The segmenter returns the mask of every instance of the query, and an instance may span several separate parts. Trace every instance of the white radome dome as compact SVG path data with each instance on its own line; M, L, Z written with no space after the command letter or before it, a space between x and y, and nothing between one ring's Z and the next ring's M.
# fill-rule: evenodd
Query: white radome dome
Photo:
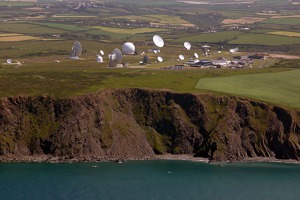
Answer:
M123 44L122 49L123 54L134 54L135 52L135 48L134 44L130 42L127 42Z

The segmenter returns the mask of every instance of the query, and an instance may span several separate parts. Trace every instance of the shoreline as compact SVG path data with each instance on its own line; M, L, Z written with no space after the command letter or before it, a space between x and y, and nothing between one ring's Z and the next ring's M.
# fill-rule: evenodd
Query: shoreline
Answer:
M105 157L89 156L67 157L68 156L63 157L43 155L23 156L22 157L16 156L0 156L0 163L78 163L91 162L89 163L96 162L113 162L120 163L128 161L132 161L155 160L168 160L187 161L198 162L212 164L218 164L223 165L221 164L242 163L259 163L257 162L266 163L279 163L296 164L300 164L300 160L286 159L279 159L271 157L262 157L246 158L239 160L229 161L231 160L210 160L209 158L201 157L194 157L193 155L185 154L166 154L162 155L149 155L141 157L111 157L107 156Z

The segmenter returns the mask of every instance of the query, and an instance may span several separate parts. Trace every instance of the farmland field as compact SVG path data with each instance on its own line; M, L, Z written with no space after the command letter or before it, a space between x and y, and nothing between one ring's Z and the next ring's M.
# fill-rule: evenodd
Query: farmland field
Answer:
M300 108L300 80L299 78L300 74L300 70L292 70L292 71L273 73L264 74L246 75L234 76L218 78L212 78L200 79L197 84L196 88L203 90L206 90L231 94L232 95L236 95L243 96L260 100L272 102L282 104L293 107Z
M42 38L30 36L24 35L20 35L6 36L4 37L0 35L0 42L16 42L20 41L33 40L38 40L42 39Z
M112 88L135 88L168 89L180 92L201 92L195 86L200 78L217 77L246 74L276 72L284 70L269 68L245 70L215 70L211 69L203 70L170 70L148 69L105 68L98 67L98 63L91 65L89 60L77 60L79 61L64 60L60 63L51 62L37 63L30 63L22 65L17 69L9 65L2 65L0 72L0 97L6 96L25 95L38 95L47 94L59 97L67 97L81 94L94 93L101 89Z
M8 33L12 33L31 34L57 34L65 32L65 31L59 29L51 28L50 28L36 24L22 23L2 23L0 27L0 32Z
M243 32L235 31L223 31L225 32L209 33L205 34L201 34L194 36L186 37L174 40L177 42L183 42L187 41L194 42L202 42L215 43L219 42L232 40L238 36L244 34Z
M224 24L251 24L253 23L262 21L266 19L266 18L250 17L241 17L243 18L235 19L226 19L221 22Z
M48 27L51 28L59 29L67 31L85 31L89 30L89 28L81 27L73 25L64 24L50 23L40 23L42 22L38 23L37 22L32 24Z
M167 31L167 29L153 28L116 28L110 27L98 26L94 26L90 28L99 29L105 31L114 33L127 34L132 34L147 33L154 32Z
M291 37L300 37L300 33L299 32L295 32L283 31L277 31L273 32L268 32L268 34L279 35Z
M274 24L289 25L299 25L300 23L300 18L273 18L271 19L267 19L263 21L261 21L261 23L270 24Z
M132 20L140 20L157 23L163 24L180 25L180 24L185 25L189 25L193 26L194 25L185 20L181 19L182 18L178 16L168 15L149 15L137 16L132 15L128 16L124 16L112 17L113 18L122 18Z
M276 35L258 34L246 34L242 35L239 35L237 39L230 41L229 44L243 44L260 45L264 45L275 46L293 44L300 44L300 38L292 37L280 36Z

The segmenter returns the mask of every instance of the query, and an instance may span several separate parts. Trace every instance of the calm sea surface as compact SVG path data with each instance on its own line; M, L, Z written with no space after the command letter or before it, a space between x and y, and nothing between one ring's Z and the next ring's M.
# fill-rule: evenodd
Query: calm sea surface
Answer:
M194 162L184 161L130 161L122 164L110 163L75 163L71 164L63 163L58 164L36 163L4 163L0 164L0 200L13 199L28 199L35 200L58 199L95 199L146 200L151 199L168 200L166 199L175 200L232 200L239 199L248 200L269 199L271 200L300 199L300 164L260 163L246 163L224 164L224 166Z

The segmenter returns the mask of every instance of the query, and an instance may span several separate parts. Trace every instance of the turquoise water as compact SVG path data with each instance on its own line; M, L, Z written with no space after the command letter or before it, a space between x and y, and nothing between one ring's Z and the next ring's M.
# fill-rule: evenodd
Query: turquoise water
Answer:
M234 200L238 199L247 200L260 199L264 200L268 199L272 200L293 199L300 199L300 165L296 164L262 163L247 163L225 164L221 167L217 165L185 161L132 161L121 164L111 163L75 163L71 164L65 163L56 164L38 163L4 163L0 164L0 200L13 199L29 199L33 200L60 199L92 199L153 200L195 200Z

